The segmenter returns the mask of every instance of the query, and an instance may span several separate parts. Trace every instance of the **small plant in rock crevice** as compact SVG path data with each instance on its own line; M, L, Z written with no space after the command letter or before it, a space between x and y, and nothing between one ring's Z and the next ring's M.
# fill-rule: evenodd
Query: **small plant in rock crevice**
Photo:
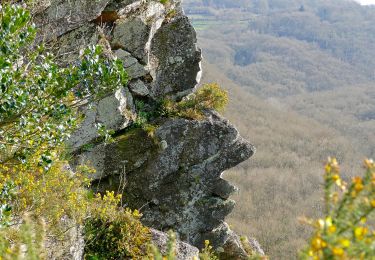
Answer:
M210 110L223 111L228 103L228 94L225 90L221 89L219 85L215 83L207 84L198 89L196 92L191 94L180 101L176 102L170 99L165 99L162 104L164 113L169 117L180 117L190 119L200 120L204 119L204 111Z

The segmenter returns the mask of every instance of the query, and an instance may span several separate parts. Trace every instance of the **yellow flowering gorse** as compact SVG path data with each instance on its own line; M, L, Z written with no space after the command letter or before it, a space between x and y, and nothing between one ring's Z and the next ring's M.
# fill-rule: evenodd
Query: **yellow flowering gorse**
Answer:
M316 221L303 219L316 229L308 247L302 253L300 258L305 259L375 259L375 237L374 226L375 198L375 165L372 160L366 159L364 163L366 172L363 177L355 176L350 184L345 183L341 178L339 166L337 160L330 157L325 167L325 217Z

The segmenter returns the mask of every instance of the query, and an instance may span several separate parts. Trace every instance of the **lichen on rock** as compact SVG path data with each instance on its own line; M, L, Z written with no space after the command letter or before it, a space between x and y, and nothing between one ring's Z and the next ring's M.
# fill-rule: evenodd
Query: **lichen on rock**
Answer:
M182 239L198 247L202 247L207 236L216 228L221 225L225 218L232 210L235 202L227 198L236 189L220 177L223 171L234 166L250 157L255 152L254 147L242 138L234 127L216 113L208 112L205 120L168 119L159 126L155 133L155 138L166 145L164 150L158 145L141 130L132 130L124 135L117 138L115 143L108 145L104 148L105 157L101 168L97 168L97 181L99 190L104 189L115 190L120 186L122 181L127 180L123 190L128 205L132 208L142 208L144 224L160 230L174 229ZM101 145L81 155L88 163L93 160L91 156L103 153ZM213 245L220 246L227 240L226 236L211 237Z
M142 222L148 226L161 231L175 230L181 240L199 248L203 248L205 239L210 239L214 247L231 247L237 244L236 236L224 222L225 218L233 209L236 203L228 198L237 189L222 178L222 173L247 159L254 154L255 148L241 137L237 129L217 113L212 111L206 111L204 120L191 120L179 118L161 118L156 122L157 126L152 137L140 128L134 128L134 118L140 113L134 104L137 98L146 103L154 103L164 98L179 100L192 93L199 82L201 74L201 51L197 45L196 32L182 11L178 0L169 0L167 5L159 1L129 0L105 0L93 1L89 0L69 1L51 0L50 5L38 14L35 20L44 39L53 46L62 64L72 63L86 45L99 43L104 39L112 56L122 60L130 78L129 84L98 101L85 107L83 111L85 117L80 127L72 136L69 142L75 153L71 165L82 163L92 165L97 171L92 177L93 189L100 191L111 190L124 194L124 206L140 210L143 215ZM115 131L115 142L110 144L97 143L97 123ZM235 251L243 252L240 245ZM196 250L192 249L192 254L196 255Z

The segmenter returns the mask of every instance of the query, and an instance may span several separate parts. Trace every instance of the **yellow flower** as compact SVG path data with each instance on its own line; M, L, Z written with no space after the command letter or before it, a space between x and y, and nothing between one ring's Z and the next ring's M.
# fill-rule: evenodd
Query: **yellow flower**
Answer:
M365 168L366 167L369 169L374 167L375 165L373 160L371 159L365 159L364 164L365 164Z
M350 240L346 239L342 239L340 242L343 247L346 248L350 246Z
M324 228L325 225L325 221L323 219L319 219L318 221L318 225L320 228Z
M356 227L354 231L355 237L358 239L363 239L363 238L367 233L368 229L367 231L367 228L361 227Z
M326 247L327 246L326 242L319 237L315 237L312 241L312 246L315 250L319 250Z
M342 256L344 255L344 251L343 249L338 247L334 247L332 251L335 256Z
M363 190L364 186L362 182L362 179L359 177L354 177L353 179L354 187L355 191L359 192Z
M371 205L374 209L375 207L375 199L371 200Z
M330 164L326 164L325 169L326 173L330 173L331 172L331 168Z
M336 226L332 225L333 226L328 227L328 231L329 233L333 233L336 232Z
M332 176L332 178L335 182L336 181L340 180L340 176L337 174L336 174Z
M327 227L328 227L332 226L332 216L331 218L330 216L326 218L325 222Z

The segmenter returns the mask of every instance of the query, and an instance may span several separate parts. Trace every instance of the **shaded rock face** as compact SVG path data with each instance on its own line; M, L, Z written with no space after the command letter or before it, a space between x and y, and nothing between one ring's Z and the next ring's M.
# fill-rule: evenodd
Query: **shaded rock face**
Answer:
M105 155L101 158L101 164L96 166L97 170L95 178L100 178L93 186L98 187L99 191L110 190L121 190L125 195L127 206L140 209L143 214L143 223L156 229L165 230L173 229L179 233L181 239L199 247L204 246L204 241L209 235L215 246L222 245L226 240L225 230L220 230L221 234L215 237L210 236L214 229L221 225L224 219L232 210L234 206L234 201L228 199L229 195L235 188L222 179L221 175L224 170L234 166L250 157L254 152L253 146L239 136L238 131L225 120L213 112L207 114L207 118L202 121L196 121L181 119L168 119L156 130L155 137L156 141L148 137L146 133L139 129L133 130L118 138L114 144L97 146L79 156L81 163L89 163L97 160L97 154Z
M161 99L167 96L178 99L192 92L199 82L200 76L201 52L196 43L196 34L187 17L183 15L179 1L171 1L164 5L157 1L125 1L111 0L91 1L87 0L73 1L64 1L50 0L43 11L37 14L35 20L41 30L39 40L52 40L51 49L55 51L60 63L64 65L76 62L79 56L80 51L89 45L96 44L104 39L109 42L112 54L122 61L131 80L129 84L117 92L123 93L119 96L114 94L105 101L100 101L90 109L85 109L86 118L81 127L73 136L69 144L75 149L94 140L98 137L95 125L100 124L109 129L120 131L129 126L136 113L133 102L133 97L141 97L145 99Z
M85 163L93 166L97 171L92 177L94 189L99 191L112 190L125 195L124 205L139 210L144 214L142 220L145 225L163 231L174 229L181 239L197 247L203 247L205 239L209 239L214 246L236 245L233 233L224 222L225 217L231 212L235 204L228 196L237 189L220 177L224 171L247 159L255 152L255 148L240 136L238 132L230 123L214 112L206 111L206 118L200 121L174 118L168 119L159 119L154 124L158 126L152 138L140 128L131 128L138 112L135 105L137 98L148 104L167 97L178 100L193 92L200 79L201 73L201 52L196 43L196 34L188 19L182 12L179 1L171 0L166 4L150 0L78 0L74 1L56 0L44 0L45 4L37 12L35 20L41 30L39 40L53 40L50 48L55 51L62 65L76 62L81 50L88 45L106 41L105 49L110 55L122 60L130 78L129 84L115 91L104 98L82 109L85 117L80 127L72 136L68 143L76 154L71 164ZM97 124L101 124L116 132L115 142L109 145L97 143ZM196 249L189 248L187 255L197 255ZM164 241L166 237L154 231L154 235Z
M200 65L201 55L200 51L197 51L195 46L190 43L196 42L196 35L192 26L189 22L187 17L183 16L179 16L163 26L157 31L151 43L151 58L154 64L157 65L157 70L153 70L155 80L152 84L152 89L151 89L153 96L158 97L164 96L167 94L179 94L180 96L188 93L191 87L196 85L200 79Z

